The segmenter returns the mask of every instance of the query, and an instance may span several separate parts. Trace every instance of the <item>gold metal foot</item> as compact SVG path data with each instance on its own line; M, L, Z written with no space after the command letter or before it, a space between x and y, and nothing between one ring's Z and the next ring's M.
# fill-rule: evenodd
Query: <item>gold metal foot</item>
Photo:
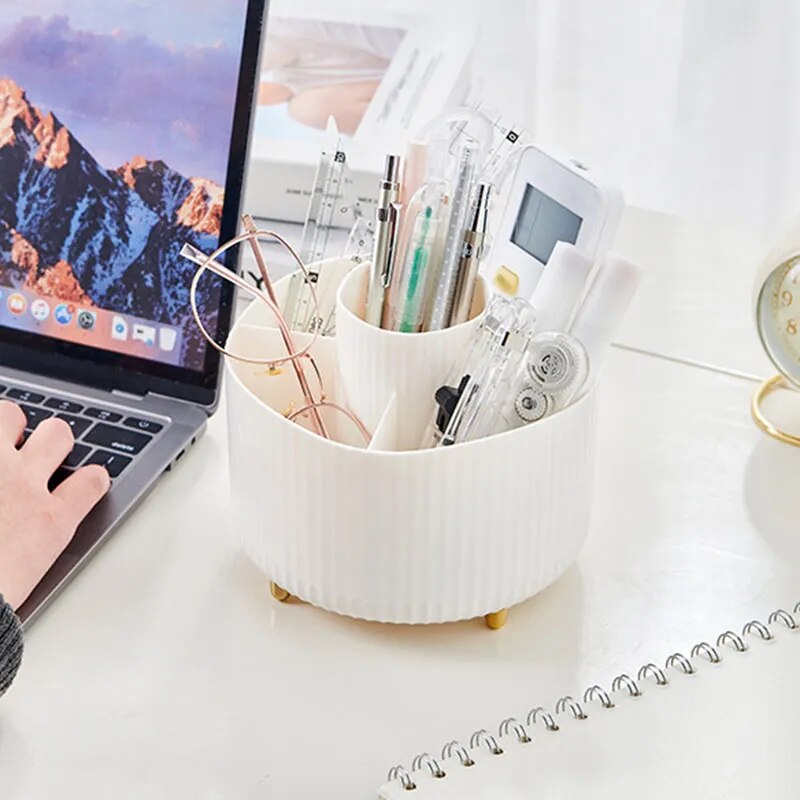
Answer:
M502 609L496 612L487 614L486 613L485 618L486 625L493 630L497 630L501 628L506 624L508 616L508 609Z
M280 602L285 602L291 597L290 593L275 582L270 582L270 591L273 597Z

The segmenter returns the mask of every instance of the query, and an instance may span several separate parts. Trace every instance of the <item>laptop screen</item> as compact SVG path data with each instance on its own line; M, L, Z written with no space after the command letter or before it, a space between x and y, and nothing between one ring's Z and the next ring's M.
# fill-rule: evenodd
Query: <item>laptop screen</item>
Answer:
M187 295L194 267L178 254L185 241L209 253L232 231L223 230L226 184L235 188L238 209L241 175L231 182L231 160L237 157L233 128L243 100L241 78L246 22L254 4L243 0L27 0L23 3L0 3L0 341L32 341L31 336L82 348L62 347L68 354L95 352L105 363L170 366L181 371L162 370L157 374L173 376L208 369L207 346L194 325ZM220 286L209 279L200 296L205 320L219 320Z

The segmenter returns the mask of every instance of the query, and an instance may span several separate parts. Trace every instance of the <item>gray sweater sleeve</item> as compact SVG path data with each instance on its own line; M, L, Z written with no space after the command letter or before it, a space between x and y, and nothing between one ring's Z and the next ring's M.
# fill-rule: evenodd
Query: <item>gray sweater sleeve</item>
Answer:
M13 610L3 599L0 594L0 697L4 694L11 684L19 668L22 659L23 643L21 624Z

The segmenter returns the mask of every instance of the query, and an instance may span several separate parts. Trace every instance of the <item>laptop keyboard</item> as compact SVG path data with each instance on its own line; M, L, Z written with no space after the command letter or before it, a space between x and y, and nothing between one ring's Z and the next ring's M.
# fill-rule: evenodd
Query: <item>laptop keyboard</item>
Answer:
M22 442L26 441L34 429L45 419L56 417L65 420L72 429L76 441L72 451L50 481L50 489L54 488L80 466L95 464L105 467L112 479L119 477L132 462L153 440L163 428L163 424L149 418L125 415L113 410L96 406L85 406L74 401L21 388L0 385L0 399L7 399L19 404L26 416L27 422Z

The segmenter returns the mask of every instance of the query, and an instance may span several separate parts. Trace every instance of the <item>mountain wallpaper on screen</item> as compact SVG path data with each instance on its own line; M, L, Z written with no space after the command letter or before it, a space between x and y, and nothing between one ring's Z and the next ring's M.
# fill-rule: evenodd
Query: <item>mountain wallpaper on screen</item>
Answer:
M209 179L183 176L161 161L137 156L112 171L101 166L53 113L45 113L29 102L23 88L10 79L0 79L0 282L54 297L182 327L182 362L187 368L202 368L203 343L189 309L188 290L194 268L178 254L185 241L209 253L218 243L224 190ZM215 284L207 280L200 298L210 325L219 295Z

